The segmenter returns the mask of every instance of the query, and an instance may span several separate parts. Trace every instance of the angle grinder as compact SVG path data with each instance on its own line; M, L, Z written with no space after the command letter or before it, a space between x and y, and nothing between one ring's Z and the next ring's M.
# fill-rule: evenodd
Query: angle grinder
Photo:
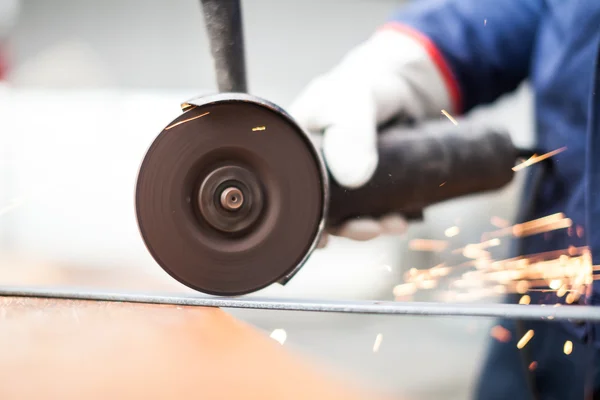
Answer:
M350 218L375 217L391 212L399 212L410 218L420 218L426 206L457 197L501 188L512 180L515 161L520 154L507 133L492 129L481 129L476 134L463 132L469 127L450 127L444 132L429 132L426 127L397 124L382 127L378 143L380 158L378 168L370 181L360 188L350 190L338 185L328 172L320 150L320 136L307 134L282 108L266 100L246 93L240 7L238 1L203 0L203 6L221 93L204 96L187 101L183 106L183 113L162 130L145 155L138 176L135 198L137 220L142 237L153 258L172 277L191 288L211 295L234 296L255 292L276 282L284 285L297 273L315 248L324 230L338 225Z

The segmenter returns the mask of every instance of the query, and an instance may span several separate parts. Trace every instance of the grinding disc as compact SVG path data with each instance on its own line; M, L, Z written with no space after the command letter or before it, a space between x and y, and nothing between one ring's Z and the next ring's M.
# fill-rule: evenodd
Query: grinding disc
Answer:
M306 260L321 234L327 201L327 177L321 158L306 133L283 111L267 101L246 94L218 94L191 101L186 111L163 130L150 147L140 167L136 190L136 212L140 232L149 251L160 266L175 279L196 290L213 295L240 295L256 291L278 281L284 283Z

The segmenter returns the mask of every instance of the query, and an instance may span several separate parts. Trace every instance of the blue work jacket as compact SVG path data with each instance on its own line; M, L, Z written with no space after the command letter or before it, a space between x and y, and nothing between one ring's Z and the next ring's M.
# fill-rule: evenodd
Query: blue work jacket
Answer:
M413 30L430 42L438 56L436 62L446 68L446 80L455 104L464 113L476 106L492 102L502 95L515 89L526 79L530 82L534 93L536 148L546 153L566 146L565 151L553 157L553 165L534 194L522 216L523 220L534 219L560 212L571 218L580 235L568 234L566 229L555 231L548 235L535 235L520 242L520 251L525 254L565 249L571 246L590 246L593 265L600 265L600 72L599 56L600 36L600 0L419 0L402 7L392 18L393 24ZM596 305L600 304L600 281L594 281L591 295L584 297L583 302ZM594 326L582 323L568 327L584 337ZM600 333L596 328L595 338L600 339Z

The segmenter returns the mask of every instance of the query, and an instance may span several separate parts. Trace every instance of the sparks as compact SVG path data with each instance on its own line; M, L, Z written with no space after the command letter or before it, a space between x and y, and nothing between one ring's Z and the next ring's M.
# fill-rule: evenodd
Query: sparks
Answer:
M423 251L440 252L444 250L449 246L447 241L434 240L422 239L414 239L409 242L409 249L416 251Z
M476 259L489 259L491 254L487 251L480 248L476 246L471 246L467 245L464 249L462 253L463 256L467 258Z
M520 280L516 283L515 288L518 294L525 294L529 289L529 282L524 280Z
M182 110L184 113L192 110L196 108L197 106L187 103L182 103L181 106Z
M266 130L266 127L264 126L258 126L253 128L252 127L252 131L262 131Z
M514 236L519 237L523 237L530 236L541 233L545 233L550 232L556 230L568 228L572 226L572 220L568 218L565 218L558 221L541 226L533 229L525 230L518 230L514 231Z
M471 301L506 293L517 293L521 295L519 304L531 304L531 298L527 292L554 292L559 297L566 297L565 302L569 304L576 303L586 292L594 280L594 271L600 271L600 266L593 266L588 246L578 247L570 246L564 249L520 256L512 258L495 260L487 249L501 244L501 239L494 237L456 249L448 249L450 242L441 240L416 239L409 242L409 247L413 250L439 252L448 251L452 254L458 254L471 259L454 265L439 264L427 269L410 268L404 275L404 283L394 287L395 299L401 301L421 290L440 288L435 295L443 301ZM555 213L535 220L501 228L499 232L493 232L494 236L512 235L520 237L543 231L549 231L572 222L562 213ZM451 235L455 232L452 226L447 233Z
M532 330L528 330L523 337L519 340L517 344L517 348L520 349L524 348L534 335L534 331Z
M512 168L513 171L518 171L539 162L558 154L568 149L567 147L563 147L541 155L534 155L522 163L517 165Z
M164 129L167 130L169 130L177 126L184 124L193 120L198 119L207 115L211 113L209 112L207 112L200 115L184 120L173 124Z
M500 239L496 238L493 239L484 241L477 243L467 244L465 247L456 249L452 251L452 253L457 254L463 253L468 249L477 249L481 250L486 249L492 247L499 246L501 243Z
M491 217L490 223L498 228L507 228L509 225L510 227L510 222L506 220L496 216L492 216L494 217Z
M453 226L448 228L447 228L444 233L446 237L453 237L457 236L460 232L460 230L458 226Z
M422 280L424 281L420 281L417 285L420 289L432 289L436 287L437 287L437 281L435 280Z
M568 228L572 226L572 221L570 218L566 218L563 213L556 213L544 217L507 227L493 232L489 232L484 235L487 237L498 237L510 235L517 237L525 237L560 229Z
M568 290L566 285L562 285L558 290L556 294L558 298L559 297L563 297L566 294Z
M446 276L450 273L451 269L450 267L446 267L444 263L436 265L428 270L430 276L433 277L441 277Z
M525 295L521 297L519 301L519 304L523 305L527 305L530 304L531 299L530 296L526 295Z
M283 329L276 329L274 330L273 330L270 336L273 339L283 345L287 338L287 334L285 330Z
M529 368L527 368L531 371L534 371L537 367L538 363L535 361L534 361L529 364Z
M373 351L374 353L379 351L380 346L382 341L382 334L380 333L376 336L375 341L373 347Z
M446 111L447 110L442 109L441 112L444 115L455 125L458 125L458 123L455 118Z
M496 325L491 329L490 334L493 338L501 342L505 343L510 341L511 337L511 332L507 329L500 325Z
M394 287L393 292L394 296L398 298L399 297L404 297L412 295L416 292L417 288L415 284L413 283L404 283L406 284L401 284Z
M562 281L559 279L554 279L550 281L549 286L550 288L554 290L558 290L562 285Z

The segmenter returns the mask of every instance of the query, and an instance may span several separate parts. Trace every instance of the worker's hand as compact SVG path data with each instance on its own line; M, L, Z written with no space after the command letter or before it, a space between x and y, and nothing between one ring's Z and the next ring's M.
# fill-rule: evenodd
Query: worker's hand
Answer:
M450 97L442 75L422 42L411 35L394 29L383 29L354 49L331 71L314 79L289 108L290 113L302 127L310 132L323 132L322 151L327 167L334 179L341 185L350 189L360 187L369 181L378 165L377 142L377 126L395 117L402 116L416 121L439 115L442 109L452 110ZM405 231L406 223L400 215L390 215L380 220L355 219L331 234L347 237L358 240L368 240L383 234L399 234ZM324 247L324 239L319 247Z

